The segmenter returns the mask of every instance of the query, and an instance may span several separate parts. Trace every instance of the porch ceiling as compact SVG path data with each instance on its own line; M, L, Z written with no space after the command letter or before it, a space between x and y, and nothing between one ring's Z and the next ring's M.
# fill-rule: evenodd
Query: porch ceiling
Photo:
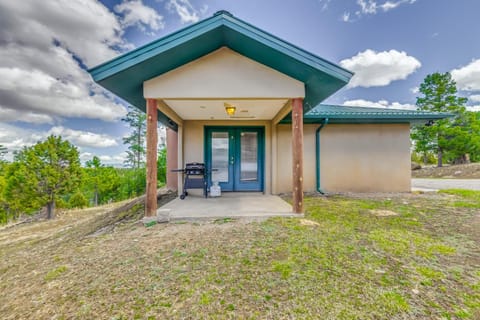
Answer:
M178 116L184 120L269 120L273 119L288 101L288 99L242 99L238 100L226 99L214 99L186 100L169 99L163 100L172 110L176 112ZM226 114L224 103L233 104L236 108L236 112L232 117Z

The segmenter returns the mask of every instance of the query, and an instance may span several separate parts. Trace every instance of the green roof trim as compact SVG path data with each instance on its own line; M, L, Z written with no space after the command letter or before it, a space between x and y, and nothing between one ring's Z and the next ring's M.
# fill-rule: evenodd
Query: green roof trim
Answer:
M253 60L265 65L304 83L306 94L304 101L304 110L307 112L348 83L353 73L335 64L306 51L235 17L225 11L219 11L211 17L152 42L113 59L88 70L94 81L141 110L145 110L145 100L143 96L143 82L172 70L225 46ZM177 125L160 112L159 118L164 124L175 129Z
M330 123L400 123L423 124L428 122L455 116L453 114L440 112L431 112L415 110L395 109L385 108L359 107L321 104L308 112L304 116L304 123L319 123L328 118ZM285 122L289 122L287 118Z

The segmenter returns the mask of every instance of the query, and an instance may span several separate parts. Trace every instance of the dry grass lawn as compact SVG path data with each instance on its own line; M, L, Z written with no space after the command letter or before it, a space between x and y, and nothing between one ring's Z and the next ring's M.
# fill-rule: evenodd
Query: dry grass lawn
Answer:
M229 219L198 223L171 223L145 228L138 221L142 208L137 206L121 214L125 219L111 225L113 206L64 213L53 221L34 222L0 230L0 316L4 319L259 319L480 319L480 193L449 191L441 194L423 194L311 197L306 198L307 212L304 219L272 219L261 222L236 221Z

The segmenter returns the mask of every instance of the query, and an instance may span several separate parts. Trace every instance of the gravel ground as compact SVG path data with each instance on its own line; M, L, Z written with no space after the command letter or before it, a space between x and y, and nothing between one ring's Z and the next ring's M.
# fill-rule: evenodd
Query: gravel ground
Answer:
M461 189L476 190L480 190L480 179L423 179L414 178L412 181L412 190L429 190L452 189Z

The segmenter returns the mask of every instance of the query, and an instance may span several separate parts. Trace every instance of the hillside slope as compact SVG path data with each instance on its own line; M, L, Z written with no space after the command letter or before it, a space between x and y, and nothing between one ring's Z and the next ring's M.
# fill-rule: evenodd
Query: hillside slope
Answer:
M440 168L432 166L425 167L421 169L412 171L412 178L447 178L470 179L480 179L480 163L472 163L470 164L459 165L445 166Z

